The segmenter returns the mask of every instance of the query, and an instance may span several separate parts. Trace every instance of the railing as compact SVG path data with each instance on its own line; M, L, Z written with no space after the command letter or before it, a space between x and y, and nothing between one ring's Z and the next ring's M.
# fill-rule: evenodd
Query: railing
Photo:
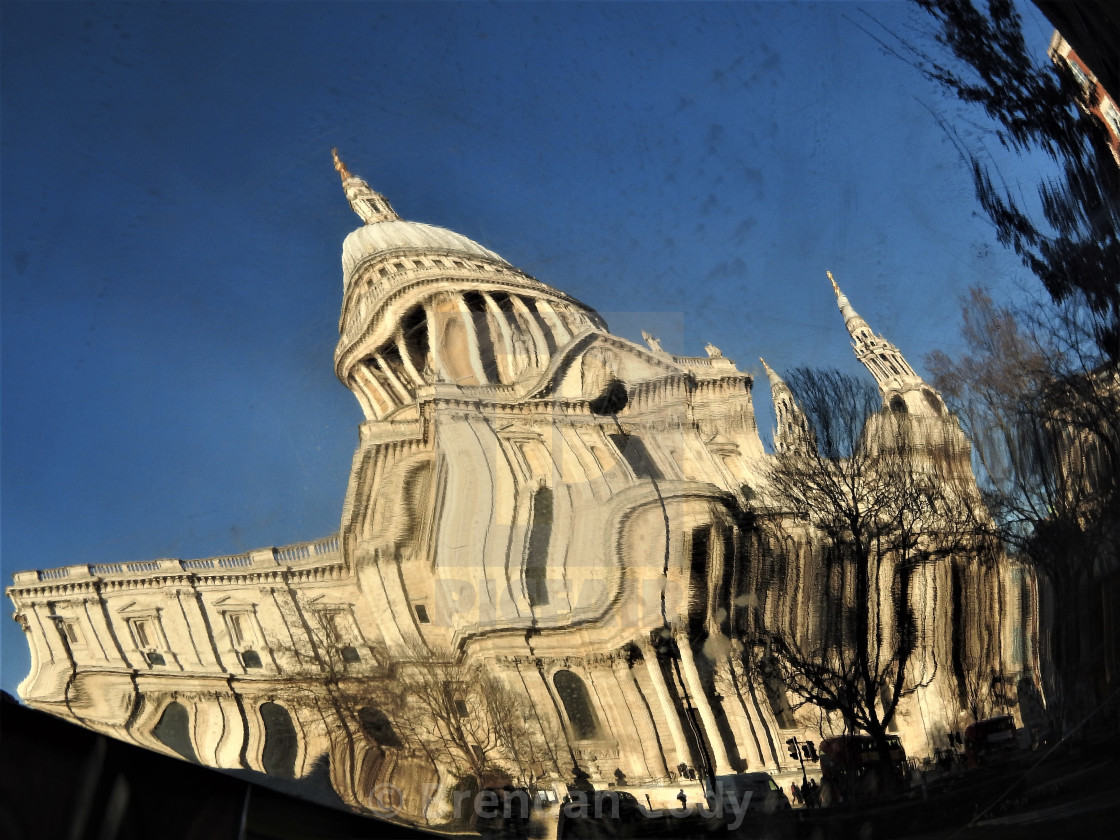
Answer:
M275 558L277 562L288 563L309 557L311 553L310 547L306 545L301 545L283 549L275 550Z
M337 534L314 541L276 548L267 548L241 554L207 558L181 560L175 559L78 565L39 570L31 570L14 573L13 578L16 586L22 586L65 579L77 581L82 579L124 577L162 573L171 574L186 572L207 574L237 569L259 569L274 568L278 565L294 565L335 560L340 560L340 541Z
M126 563L125 566L128 572L135 573L155 572L161 570L161 561L157 560L155 561L143 561Z
M249 567L253 565L253 560L249 554L242 554L240 555L228 556L216 559L216 565L220 568L226 569L230 568Z
M699 368L734 367L734 363L729 359L723 356L711 357L693 357L677 356L673 355L672 360L681 366Z

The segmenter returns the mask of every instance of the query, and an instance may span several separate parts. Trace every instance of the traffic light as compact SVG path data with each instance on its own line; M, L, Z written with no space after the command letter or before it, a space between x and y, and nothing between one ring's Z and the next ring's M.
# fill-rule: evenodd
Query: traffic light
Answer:
M814 762L820 760L815 746L813 742L805 742L803 745L803 749L806 759Z
M791 738L786 741L788 748L788 753L792 759L799 760L800 756L798 750L798 743L796 738Z

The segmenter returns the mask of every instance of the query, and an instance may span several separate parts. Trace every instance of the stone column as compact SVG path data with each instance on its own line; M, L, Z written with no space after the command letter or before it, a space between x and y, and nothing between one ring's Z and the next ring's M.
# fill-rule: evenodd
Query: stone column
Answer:
M109 650L106 646L107 641L111 643L111 639L104 639L102 631L94 617L100 618L100 624L104 626L104 619L100 612L100 601L96 598L82 599L82 607L96 643L101 652L102 660L109 662L116 658L109 655ZM89 608L93 603L94 609Z
M511 301L515 310L520 314L527 324L534 348L535 361L538 366L544 368L550 355L547 341L544 336L534 313L530 311L527 305L518 296L511 296Z
M381 355L379 354L373 358L376 364L389 382L391 386L404 403L410 402L412 398L409 392L401 382Z
M648 642L643 642L640 646L650 679L652 683L666 720L678 759L678 763L692 764L691 754L680 722L680 716L666 685L657 658L656 652Z
M30 606L30 611L34 617L35 624L38 628L39 637L43 640L49 662L53 663L56 659L55 646L59 647L61 652L61 642L54 627L53 621L48 620L44 623L41 603L33 602Z
M464 298L461 294L457 294L454 299L461 319L465 328L468 348L470 366L476 377L479 384L484 385L489 384L489 380L485 372L481 357L478 343L477 328L473 314L468 307Z
M409 376L413 380L414 386L418 387L426 384L421 375L416 369L412 361L402 330L398 329L395 335L394 340L403 365Z
M631 667L622 656L612 658L611 664L615 680L632 718L636 735L639 740L648 776L652 778L663 775L668 776L668 766L664 755L660 747L660 741L643 697L631 671Z
M513 382L526 364L519 364L510 329L509 323L498 305L488 293L482 293L489 315L498 326L498 330L501 340L500 353L496 351L499 373L505 372L505 381Z
M359 385L364 387L371 401L374 405L376 414L383 416L393 409L396 404L385 388L377 379L371 371L367 370L360 364L355 367L355 380ZM376 411L380 405L380 412Z
M728 774L734 772L718 727L714 712L704 691L687 638L682 638L678 645L681 658L682 673L693 702L699 714L713 752L712 758L715 764L714 772L718 775Z
M570 340L572 336L563 322L553 308L550 303L542 299L537 299L536 305L543 318L551 324L558 345L563 344Z
M425 315L428 335L428 345L432 367L435 372L437 380L447 381L451 378L443 362L439 349L439 339L441 332L439 328L438 317L433 307L432 300L424 301L423 307Z

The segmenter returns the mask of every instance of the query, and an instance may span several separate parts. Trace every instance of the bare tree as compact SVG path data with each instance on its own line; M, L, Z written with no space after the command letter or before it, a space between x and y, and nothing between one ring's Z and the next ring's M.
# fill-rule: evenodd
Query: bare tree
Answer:
M1115 363L1120 361L1120 170L1110 147L1107 127L1095 113L1100 108L1099 93L1065 60L1038 59L1024 36L1021 19L1012 0L914 0L936 25L935 37L949 55L941 56L895 38L907 60L962 101L980 107L993 122L993 132L1003 146L1017 153L1041 153L1054 161L1054 172L1036 185L1037 202L1025 201L1028 190L1008 184L945 124L970 165L980 206L995 226L1000 241L1021 256L1024 265L1037 276L1055 303L1081 302L1083 321L1101 354ZM1113 45L1101 40L1102 55ZM1109 16L1096 13L1104 24Z
M797 700L840 715L849 730L867 732L879 746L885 784L893 778L885 735L901 699L918 689L920 682L907 666L919 640L916 619L911 609L910 582L919 565L971 548L977 514L975 492L947 480L935 461L919 450L910 415L884 410L879 393L866 383L837 371L795 370L787 381L806 419L808 432L801 444L773 456L757 517L773 551L782 552L790 527L811 529L823 538L823 586L818 631L806 633L784 626L758 628L769 638L769 664Z
M1043 308L1027 314L996 304L981 290L973 290L964 307L965 352L953 359L943 353L932 353L927 362L937 373L935 382L971 434L979 481L998 536L1043 579L1050 603L1043 638L1047 667L1045 691L1048 704L1059 719L1081 718L1096 702L1094 684L1106 669L1109 640L1103 637L1104 615L1110 608L1108 587L1099 585L1108 574L1115 575L1120 499L1116 468L1120 459L1120 379L1115 366L1096 355L1094 333L1075 304ZM1114 651L1120 640L1111 639Z
M495 776L503 776L522 784L532 784L544 776L559 774L550 744L556 736L547 723L533 715L526 698L511 690L499 675L488 671L483 663L469 662L448 652L416 648L392 662L392 676L377 688L378 700L406 742L420 746L437 764L461 776L470 776L479 786Z

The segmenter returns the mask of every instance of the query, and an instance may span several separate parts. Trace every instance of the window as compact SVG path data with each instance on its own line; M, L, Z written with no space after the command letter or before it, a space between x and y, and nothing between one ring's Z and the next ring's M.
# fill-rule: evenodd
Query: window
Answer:
M161 633L158 627L158 618L149 615L128 619L128 625L130 629L136 646L142 654L148 666L166 666L166 661L164 654L166 647Z
M456 698L454 701L455 712L461 717L465 717L469 715L469 710L465 701L461 698Z
M244 616L240 614L230 614L229 621L232 639L235 646L239 647L243 645L246 637L244 623Z
M549 596L547 588L547 563L553 519L553 494L550 488L542 486L534 493L531 504L532 518L527 557L525 567L525 581L528 599L530 606L541 606L549 604Z
M570 671L562 670L555 674L553 682L563 705L571 726L572 733L576 739L582 740L593 739L599 737L599 728L585 684L577 675Z
M415 604L414 607L415 612L418 622L425 624L430 623L430 619L425 605L421 604Z
M236 652L243 667L247 669L258 669L263 667L260 654L254 649L259 641L250 607L237 611L228 611L223 614L228 631L231 645Z
M261 719L264 726L264 745L262 753L262 763L265 774L283 778L293 778L295 774L295 766L298 750L298 735L289 713L284 707L272 702L266 702L259 709Z
M1111 130L1115 135L1120 136L1120 112L1112 102L1105 99L1102 103L1102 112L1106 122Z
M187 760L198 763L198 759L191 742L190 733L190 720L188 710L178 702L172 702L164 710L152 733L160 742Z
M79 634L76 622L72 621L63 621L63 631L68 642L73 645L82 644L82 640Z
M243 666L248 669L257 669L262 668L262 662L258 653L251 649L247 649L240 652L240 655Z
M361 661L360 655L357 649L350 645L346 645L339 649L340 655L344 663L351 664L357 663Z
M1091 86L1090 81L1087 75L1075 61L1067 59L1066 63L1074 78L1083 92L1087 93Z
M151 643L149 634L150 630L148 621L144 620L134 620L133 625L134 632L138 645L142 648L151 647Z

